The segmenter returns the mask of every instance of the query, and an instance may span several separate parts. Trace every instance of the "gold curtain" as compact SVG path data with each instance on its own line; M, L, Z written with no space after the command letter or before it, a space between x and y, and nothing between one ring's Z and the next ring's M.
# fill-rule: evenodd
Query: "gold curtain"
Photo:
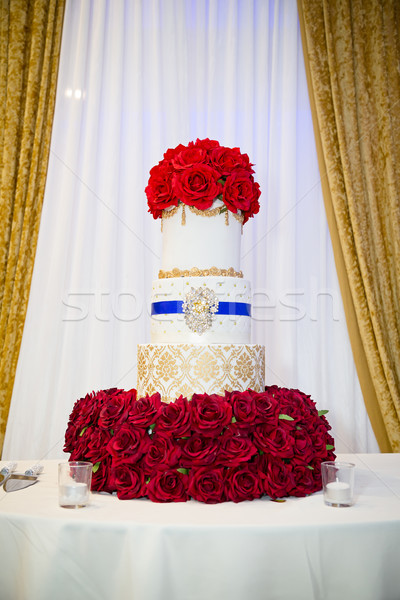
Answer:
M0 261L0 454L2 448L24 324L37 242L49 154L65 0L0 0Z
M298 0L300 22L324 199L353 352L366 407L381 451L400 451L400 129L400 4L398 0Z

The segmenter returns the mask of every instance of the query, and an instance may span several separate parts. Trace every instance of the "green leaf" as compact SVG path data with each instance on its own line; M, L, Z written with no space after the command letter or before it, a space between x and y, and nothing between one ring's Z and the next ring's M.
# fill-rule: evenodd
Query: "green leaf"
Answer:
M334 446L329 444L326 444L326 450L333 450L334 448Z
M101 461L95 463L92 469L92 472L95 473L97 472L100 466L101 462Z
M149 476L145 482L147 486L148 485L151 479L150 478Z
M87 430L88 426L85 426L80 433L79 436L82 437L86 430Z
M227 212L227 210L228 210L226 206L222 206L224 207L221 207L219 213L221 214Z
M183 468L177 468L177 471L185 475L188 475L189 471L189 469Z
M307 465L307 468L311 470L314 470L314 467L310 466L312 465Z
M272 499L273 502L282 503L286 502L287 501L283 498L279 498L277 499Z
M330 411L328 410L319 410L318 412L318 416L322 416L328 413Z
M294 417L293 419L291 416L284 414L280 414L278 418L282 420L294 421Z
M236 423L237 421L235 416L232 416L231 423Z
M224 178L220 178L217 182L221 185L224 185L226 180Z
M156 423L154 423L150 425L149 428L152 432L155 428L156 426Z

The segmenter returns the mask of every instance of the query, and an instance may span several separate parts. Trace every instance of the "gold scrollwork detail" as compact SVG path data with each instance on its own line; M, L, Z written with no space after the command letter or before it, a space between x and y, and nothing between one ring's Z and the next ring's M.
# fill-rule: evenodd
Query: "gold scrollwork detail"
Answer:
M231 267L227 269L221 269L213 266L208 269L200 269L196 267L189 269L183 270L178 268L174 268L170 271L159 270L158 279L170 278L185 277L200 277L217 276L230 277L243 278L243 271L236 271Z
M163 229L163 219L171 218L175 215L182 205L182 213L181 224L184 225L186 224L186 220L185 205L193 213L199 216L206 217L213 217L225 213L225 223L228 227L229 223L229 213L243 226L244 216L240 213L234 213L228 210L226 206L222 205L211 209L201 210L194 206L188 206L183 203L179 202L178 206L173 207L162 211L161 225L161 232Z

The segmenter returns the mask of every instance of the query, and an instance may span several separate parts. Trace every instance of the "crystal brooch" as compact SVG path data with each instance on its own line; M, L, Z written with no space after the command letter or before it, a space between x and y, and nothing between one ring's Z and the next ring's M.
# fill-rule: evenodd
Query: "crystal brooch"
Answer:
M183 312L185 316L185 320L186 324L190 330L200 335L201 335L212 326L212 322L218 310L219 302L215 293L208 288L192 288L186 295L182 307Z

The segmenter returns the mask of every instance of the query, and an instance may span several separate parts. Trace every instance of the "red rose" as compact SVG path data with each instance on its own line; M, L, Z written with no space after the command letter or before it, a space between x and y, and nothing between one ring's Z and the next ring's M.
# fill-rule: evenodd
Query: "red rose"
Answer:
M327 460L327 456L328 452L326 448L327 443L327 433L325 428L322 423L310 433L310 436L313 448L313 452L316 457L323 460Z
M157 433L164 435L172 435L177 438L187 435L190 431L191 424L189 403L187 399L181 396L173 402L169 403L162 403L156 426Z
M140 465L139 466L132 457L125 457L112 461L110 481L110 486L117 491L117 495L119 499L130 499L143 497L145 494L145 483L144 472Z
M332 436L328 433L326 435L326 444L332 446L332 449L327 451L327 457L323 460L330 461L335 460L336 456L334 452L334 440Z
M96 429L94 426L90 426L83 429L76 439L73 446L70 457L70 460L86 460L86 453L88 449L88 445L91 438Z
M122 393L112 396L105 401L100 411L98 421L98 426L102 429L108 430L120 424L126 419L131 402L136 401L136 389L131 392Z
M250 217L252 217L259 212L260 208L259 199L261 192L259 184L253 180L253 194L251 199L249 212L244 212L244 219L243 223L246 223Z
M149 472L159 469L165 469L168 467L173 468L178 466L178 462L181 455L181 450L178 444L172 439L155 434L152 438L143 461L144 468Z
M293 443L294 459L298 463L308 464L314 456L314 451L312 441L309 435L306 430L302 429L297 429L292 433Z
M224 433L222 437L219 440L220 449L217 458L217 463L226 466L233 467L250 460L252 456L257 455L257 449L251 440L246 436L239 435L233 436L228 433Z
M178 170L195 166L205 162L207 155L206 151L199 147L190 147L183 150L178 154L171 160L173 167Z
M232 408L228 401L223 397L215 394L211 395L203 394L193 394L190 404L192 420L192 430L207 436L217 437L222 431L222 430L230 424L232 419Z
M281 427L272 427L268 425L258 425L254 431L253 437L255 446L266 453L276 457L286 458L290 458L294 455L293 445L294 441L290 433Z
M231 403L233 414L239 427L254 425L256 414L256 405L254 397L250 391L246 391L244 392L232 392L229 397L229 402Z
M127 420L129 423L138 427L148 427L156 422L156 420L161 408L161 398L159 393L156 393L151 396L146 395L146 397L138 399L137 401L133 403L129 411Z
M146 195L148 200L149 212L153 214L154 218L159 218L162 214L162 210L174 206L178 206L178 199L175 197L172 186L172 172L167 162L164 161L151 169L148 185L145 190Z
M87 445L86 457L90 462L95 463L102 461L107 458L108 454L107 446L112 437L110 432L100 429L95 428L92 432L88 440Z
M175 156L187 148L184 145L180 144L175 148L173 149L168 149L164 154L164 158L167 162L172 160Z
M251 392L255 402L256 414L256 423L263 423L268 424L272 426L278 426L279 406L278 402L273 393L267 390L265 392L257 393Z
M97 398L95 398L93 394L89 394L75 402L69 419L68 428L71 426L72 428L77 430L79 434L83 428L91 424L97 417L98 413L101 408L101 404Z
M256 469L251 465L245 464L228 470L225 481L225 491L227 500L230 500L236 503L247 500L252 500L261 497L262 491L259 478Z
M67 428L65 435L65 441L63 451L67 453L68 452L72 452L79 438L80 430L71 422L69 422Z
M247 154L241 154L239 148L214 147L216 148L211 149L209 153L211 162L216 169L220 172L222 176L227 176L237 169L243 169L250 173L253 173Z
M303 497L316 491L315 488L315 482L312 474L312 470L306 466L298 465L293 466L294 487L290 491L290 495L298 497Z
M175 196L185 204L196 207L200 210L204 210L210 208L214 200L222 191L222 185L218 183L219 175L218 171L207 165L196 165L173 174L172 183Z
M211 504L222 502L224 499L224 470L221 468L216 468L210 469L206 467L201 467L196 469L191 469L189 476L188 493L195 500Z
M206 150L210 150L212 149L220 146L219 142L214 140L209 140L211 139L207 138L203 140L197 139L195 143L191 142L188 145L189 147L194 146L202 148Z
M184 502L188 500L187 486L188 476L174 469L169 469L164 471L156 471L147 486L147 494L150 500L154 502Z
M248 218L259 212L259 204L258 199L260 195L259 185L255 183L252 176L248 171L242 169L232 172L227 178L223 190L223 200L228 209L235 213L241 210L244 216L244 223L247 222Z
M310 463L312 478L313 476L314 485L313 492L318 491L322 489L322 485L321 464L321 460L317 459L315 459Z
M138 460L144 453L147 450L149 443L148 437L144 429L137 427L133 427L126 423L121 426L115 433L107 445L107 449L111 456L117 458L124 456L131 456L133 460Z
M291 389L290 392L292 398L294 399L298 399L298 401L300 401L303 406L305 406L311 411L317 414L318 414L315 403L311 398L310 396L296 389Z
M241 170L235 171L228 176L225 183L223 193L223 200L228 209L237 214L238 209L244 212L249 210L253 194L253 182L250 174L242 168Z
M88 394L83 398L82 398L75 403L69 419L69 424L72 424L80 433L83 429L91 424L96 423L100 412L104 404L110 398L124 391L116 388L106 390L102 390L95 393Z
M262 480L263 492L273 499L281 498L289 495L289 490L293 490L295 482L291 464L287 464L279 458L271 457L266 458L266 454L260 457L260 476Z
M216 439L193 434L187 439L181 440L181 444L182 454L180 462L183 468L190 468L193 466L204 466L212 464L215 460L219 446Z
M93 491L102 491L106 492L111 493L116 490L112 486L110 481L111 465L111 458L109 457L98 465L96 469L92 474L91 489Z
M280 425L286 427L290 429L295 429L299 423L303 420L303 418L306 414L307 409L302 407L301 404L296 402L289 398L279 399L279 413L291 417L292 420L281 420Z

